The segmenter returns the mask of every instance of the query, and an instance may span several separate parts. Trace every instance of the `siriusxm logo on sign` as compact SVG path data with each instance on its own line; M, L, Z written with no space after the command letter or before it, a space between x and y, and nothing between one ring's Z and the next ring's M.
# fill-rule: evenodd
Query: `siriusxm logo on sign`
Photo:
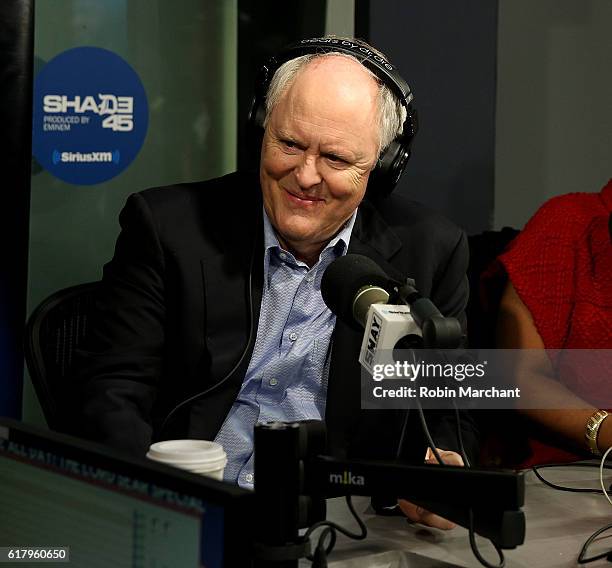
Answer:
M94 96L82 97L78 95L71 98L66 95L59 95L51 94L43 96L43 112L48 113L70 113L81 114L92 112L101 116L108 115L102 122L102 128L109 128L114 131L129 132L133 130L134 97L117 96L110 94L98 94L98 102ZM55 117L45 117L45 127L47 123L55 124L58 120L49 120ZM87 122L78 121L82 124Z
M117 54L105 49L94 47L77 47L60 53L43 67L35 78L33 109L33 152L40 165L50 173L68 183L79 185L90 185L102 183L120 174L132 163L139 153L145 140L148 126L148 104L145 89L135 70Z
M78 152L59 152L58 150L54 150L52 156L52 161L54 164L76 162L80 163L83 162L97 163L104 162L110 162L118 164L120 160L120 151L118 150L102 152L90 152L86 153Z

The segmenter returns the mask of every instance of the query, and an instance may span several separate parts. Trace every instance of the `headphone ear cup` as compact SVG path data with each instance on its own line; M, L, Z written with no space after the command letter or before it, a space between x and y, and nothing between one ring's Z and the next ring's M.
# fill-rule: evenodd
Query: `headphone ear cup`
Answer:
M405 169L411 154L411 152L409 148L403 144L398 144L398 150L394 158L393 163L389 172L389 181L391 185L389 192L396 186Z
M377 199L382 198L390 194L396 185L406 166L410 152L404 143L400 140L393 140L379 158L375 169L371 172L368 184L368 193L369 197Z
M418 116L416 111L410 104L407 109L407 115L403 127L403 133L400 138L393 140L379 158L376 167L370 175L370 179L368 185L368 192L369 196L376 199L385 197L393 191L405 169L411 154L411 144L418 129Z

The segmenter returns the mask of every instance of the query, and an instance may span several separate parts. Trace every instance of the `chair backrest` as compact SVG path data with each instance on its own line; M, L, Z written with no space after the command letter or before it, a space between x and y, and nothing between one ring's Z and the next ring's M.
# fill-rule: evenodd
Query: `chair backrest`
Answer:
M92 282L66 288L54 293L42 302L32 313L27 322L24 347L26 361L30 376L49 428L60 431L66 431L69 423L67 412L74 397L74 390L69 383L74 350L82 343L86 336L95 293L101 283Z
M516 229L505 227L500 231L489 231L468 237L470 252L470 264L468 270L468 277L470 281L470 297L467 309L469 346L473 348L492 349L496 347L496 330L497 318L501 296L507 280L503 270L495 271L483 282L482 275L488 272L494 260L504 252L512 241L520 232ZM525 424L518 414L510 411L490 410L480 410L473 413L482 436L481 443L480 465L491 467L512 467L526 459L528 450L526 445Z
M481 284L481 277L497 257L503 253L513 239L519 234L519 230L509 227L505 227L499 231L486 231L480 234L469 236L470 261L468 271L468 275L470 287L470 297L466 311L468 320L468 337L470 346L476 348L495 348L495 330L499 303L505 282L503 278L489 283L486 290ZM487 310L483 304L483 295L487 296Z

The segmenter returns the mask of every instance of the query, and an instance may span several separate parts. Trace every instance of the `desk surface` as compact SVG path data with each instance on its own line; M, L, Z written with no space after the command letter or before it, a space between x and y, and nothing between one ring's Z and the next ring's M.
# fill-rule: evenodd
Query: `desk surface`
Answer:
M563 492L547 487L531 472L526 473L526 543L513 550L504 551L508 568L560 568L577 566L576 559L585 540L599 528L612 522L612 508L603 495ZM370 508L368 499L359 497L352 499L369 529L366 541L352 541L340 535L335 550L329 559L331 568L359 567L363 566L421 568L442 568L452 566L471 567L480 565L470 549L467 529L457 527L451 531L440 531L409 523L403 517L383 517L375 515ZM567 467L546 469L541 473L552 482L577 487L599 487L598 468ZM328 500L328 518L352 530L356 527L343 499ZM487 560L494 564L498 562L497 554L488 541L477 537L480 550ZM402 561L392 560L389 551L409 551ZM604 559L590 565L595 566L609 565ZM610 485L610 469L604 480ZM612 542L608 538L608 547L612 549Z

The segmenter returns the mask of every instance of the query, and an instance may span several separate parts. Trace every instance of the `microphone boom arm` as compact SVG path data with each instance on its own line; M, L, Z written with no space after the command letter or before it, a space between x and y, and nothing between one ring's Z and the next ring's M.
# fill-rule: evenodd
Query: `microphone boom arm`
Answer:
M430 299L423 296L415 287L415 281L410 278L406 278L405 282L391 281L392 291L388 304L401 304L408 305L412 316L423 333L423 347L430 349L454 349L461 346L465 338L460 322L457 318L443 316Z

